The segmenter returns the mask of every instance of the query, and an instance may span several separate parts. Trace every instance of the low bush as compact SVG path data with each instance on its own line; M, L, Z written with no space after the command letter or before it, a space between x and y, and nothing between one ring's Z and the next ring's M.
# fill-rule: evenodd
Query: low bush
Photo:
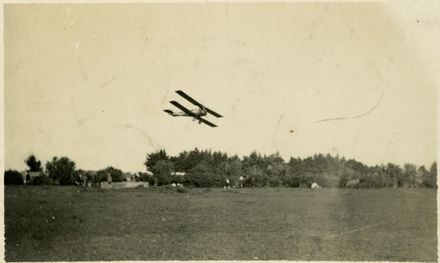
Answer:
M52 179L45 175L41 175L36 177L31 181L32 186L33 185L53 185L54 183L54 181Z
M4 174L4 184L7 185L21 185L25 182L21 173L15 170L6 170Z
M178 193L186 193L189 191L185 188L177 188L176 191Z

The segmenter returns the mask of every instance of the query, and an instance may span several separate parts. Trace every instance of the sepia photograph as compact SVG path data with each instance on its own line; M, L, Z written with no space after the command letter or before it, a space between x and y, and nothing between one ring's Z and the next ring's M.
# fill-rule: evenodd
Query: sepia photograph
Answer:
M2 4L3 28L3 177L4 260L8 262L89 261L279 261L353 261L438 262L437 214L437 122L440 76L440 1L312 2L177 2L101 3L95 2L67 3L10 2Z

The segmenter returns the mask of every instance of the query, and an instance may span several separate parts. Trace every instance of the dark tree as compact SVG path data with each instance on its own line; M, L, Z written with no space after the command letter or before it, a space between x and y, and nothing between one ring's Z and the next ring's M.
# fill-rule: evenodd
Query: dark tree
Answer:
M125 178L122 170L110 166L106 168L98 171L97 172L98 180L101 181L106 181L107 176L109 173L112 179L112 182L121 182L125 181Z
M403 185L403 173L400 167L394 164L390 163L388 163L386 168L386 172L389 177L390 177L392 184L393 187L398 187Z
M148 183L153 184L153 176L151 174L143 172L142 172L138 173L138 175L137 180L145 182L150 182Z
M74 184L75 180L75 163L68 158L66 157L62 157L58 159L57 157L53 157L52 161L46 163L46 168L49 178L56 182L57 182L62 185L65 185Z
M437 177L437 162L434 162L431 166L430 170L431 176L436 177Z
M158 160L151 169L153 173L153 177L155 177L156 178L159 185L164 185L172 183L174 177L170 174L173 172L174 168L173 164L171 161L167 160Z
M31 183L33 185L50 185L54 184L54 181L46 175L44 174L42 174L38 176L34 177Z
M162 149L153 153L147 154L146 161L144 162L144 166L145 164L147 170L151 171L154 173L153 168L158 161L165 160L163 161L169 160L169 157L164 149Z
M426 171L423 176L423 186L430 188L437 188L437 164L435 161L431 166L429 171Z
M403 176L404 184L407 186L415 187L416 185L416 166L412 164L407 163L404 165L404 169Z
M215 173L215 170L205 161L203 161L196 165L190 172L186 177L186 183L197 187L221 187L224 183L223 175Z
M223 170L222 173L226 175L226 177L233 179L234 181L238 181L238 177L245 175L242 168L242 164L240 160L237 156L234 156L223 162L221 169Z
M29 171L32 172L37 172L42 171L41 163L32 153L25 161L26 165L29 167Z
M4 184L7 185L21 185L24 183L24 179L21 173L15 170L6 170L4 174Z

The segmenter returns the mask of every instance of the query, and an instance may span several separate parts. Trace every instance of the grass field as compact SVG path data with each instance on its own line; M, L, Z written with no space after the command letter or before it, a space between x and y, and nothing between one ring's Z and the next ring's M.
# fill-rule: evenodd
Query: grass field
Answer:
M155 260L251 260L255 259L290 260L437 261L437 244L436 191L427 189L389 189L371 190L270 188L262 189L235 189L226 192L220 189L191 189L186 193L180 193L170 190L138 189L106 191L73 187L5 187L6 261Z

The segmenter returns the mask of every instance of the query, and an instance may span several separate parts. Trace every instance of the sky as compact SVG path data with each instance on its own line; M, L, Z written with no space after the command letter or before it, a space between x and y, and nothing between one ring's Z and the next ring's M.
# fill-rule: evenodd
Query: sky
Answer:
M318 153L328 153L358 160L370 165L392 162L401 165L408 162L428 166L436 159L437 96L440 57L437 42L440 36L440 20L435 11L440 7L437 1L427 2L408 1L403 3L287 3L283 4L235 3L95 4L5 4L4 9L4 111L5 169L26 169L24 161L29 154L35 154L43 163L55 156L68 156L80 169L100 169L111 165L126 171L144 171L145 154L164 148L171 155L196 148L218 150L243 156L255 150L265 154L279 152L287 161L291 156L303 158ZM174 109L169 100L176 100L189 107L188 103L173 91L180 89L225 117L218 119L213 116L206 118L220 127L214 128L198 124L187 118L174 118L164 113L163 109Z

